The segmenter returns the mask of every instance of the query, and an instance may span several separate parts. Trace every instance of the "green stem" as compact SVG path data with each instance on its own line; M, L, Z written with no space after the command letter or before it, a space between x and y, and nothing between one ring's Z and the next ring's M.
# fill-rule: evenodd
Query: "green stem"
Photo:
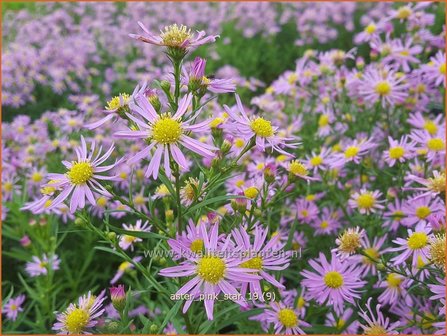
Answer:
M175 165L174 173L175 181L176 195L177 213L178 227L178 232L182 232L182 208L180 194L180 187L181 189L180 182L180 178L179 169L180 169L177 163Z
M181 68L182 62L181 60L179 61L173 61L174 70L175 88L174 96L174 100L177 106L178 106L178 104L180 93L180 82Z

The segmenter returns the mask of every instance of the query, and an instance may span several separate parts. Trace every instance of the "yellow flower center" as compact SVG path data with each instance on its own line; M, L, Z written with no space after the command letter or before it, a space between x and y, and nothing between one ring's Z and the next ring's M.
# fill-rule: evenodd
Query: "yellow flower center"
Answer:
M226 268L225 262L221 258L213 256L207 256L200 259L197 266L197 274L203 279L208 282L212 284L216 284L220 282L224 277L225 272Z
M118 270L119 268L119 271L123 272L127 270L127 269L131 267L132 264L130 262L126 261L124 262L123 262L120 264Z
M47 200L44 204L44 208L49 208L51 206L52 202L52 200Z
M426 120L424 124L424 129L432 135L436 134L438 130L438 126L432 121L430 120Z
M191 251L195 253L198 253L202 251L204 244L202 239L197 239L193 241L192 242L190 246Z
M36 182L41 182L43 178L43 175L41 173L37 172L36 172L32 174L31 179L32 181L38 183Z
M191 30L186 27L187 26L182 25L178 26L177 24L173 24L164 28L164 31L161 31L160 37L162 38L164 44L171 47L180 47L183 42L188 39L191 38Z
M129 244L131 244L138 238L133 236L128 235L124 235L124 241Z
M305 176L308 175L308 171L307 168L299 161L295 160L290 163L289 170L292 174L301 176Z
M339 288L343 285L344 281L343 277L339 272L335 271L329 271L331 272L327 272L324 277L324 283L329 287L335 289Z
M13 311L17 310L18 307L16 306L18 305L12 304L10 307L11 310Z
M346 322L347 321L345 321L341 319L339 319L336 324L336 328L338 329L342 329L344 326Z
M375 89L377 94L381 95L379 96L384 96L389 94L391 90L391 85L386 81L381 81L377 83Z
M358 146L350 146L348 147L347 147L344 153L346 159L352 158L356 156L360 149Z
M119 108L122 107L121 104L120 96L115 96L108 102L107 103L106 109L109 110L114 110ZM130 97L128 94L121 94L122 99L124 104L125 105L129 103Z
M224 120L222 118L218 117L214 119L210 122L210 127L212 128L216 128L223 123Z
M250 187L246 189L245 188L244 195L247 197L251 199L252 199L256 198L259 193L258 189L255 187Z
M393 213L392 215L395 220L399 220L403 218L405 216L403 212L399 210L398 210L394 212Z
M293 73L289 75L288 78L288 83L291 84L295 83L297 81L298 77L299 76L295 73Z
M164 196L169 195L169 191L167 187L165 187L167 186L163 184L158 187L157 186L156 193L156 194L160 196Z
M365 335L386 335L387 333L386 329L379 325L374 325L369 328L365 330Z
M40 190L40 192L44 195L51 195L56 189L54 187L46 186L47 187L42 187Z
M426 264L421 256L419 255L417 258L416 266L418 269L423 268Z
M135 196L133 200L136 205L144 205L146 201L144 197L142 195L139 195Z
M388 286L392 288L398 288L400 285L402 281L402 278L398 276L398 275L394 273L390 273L389 275L388 273L387 280Z
M400 52L400 55L405 56L409 56L410 54L411 53L407 50L404 50Z
M390 158L393 159L399 159L403 157L405 153L405 152L404 148L400 146L398 146L390 148L389 153Z
M427 146L430 150L435 151L441 151L445 149L445 147L444 140L440 138L433 138L427 141Z
M358 196L357 203L358 207L364 209L371 209L375 204L375 199L372 195L371 193L367 192Z
M120 178L123 179L127 179L128 175L126 172L121 172L119 175Z
M322 164L323 160L323 159L320 155L316 155L318 156L312 157L310 161L311 165L316 166L318 166Z
M292 309L287 308L279 310L278 315L277 314L278 319L284 327L288 328L292 328L298 324L298 318L296 314Z
M65 326L69 333L74 334L79 334L84 330L87 325L89 321L89 316L88 312L83 309L77 308L71 312L66 315Z
M430 189L438 193L445 192L446 178L445 174L444 172L439 175L439 176L432 178L429 179L429 185Z
M426 233L422 232L414 232L408 239L407 243L409 248L413 250L421 249L422 248L426 246L428 242L428 237Z
M107 199L104 197L103 196L99 197L96 201L96 204L100 207L104 208L105 207L107 203Z
M238 139L235 139L234 144L237 148L242 148L245 144L244 140L240 138L236 138Z
M445 269L446 247L446 235L444 234L440 234L435 237L430 243L430 259L433 263L433 264L442 269Z
M300 211L301 216L304 217L308 217L309 215L309 214L308 210L304 209Z
M305 299L301 296L300 296L297 302L297 308L301 309L302 308L304 307L306 303Z
M77 162L72 165L72 166L70 170L68 171L67 175L72 184L79 185L85 184L88 181L92 178L93 174L93 169L92 165L88 162Z
M239 180L235 182L235 185L239 188L241 188L245 183L245 181L243 180Z
M316 195L314 194L311 194L307 195L305 199L308 201L314 201L316 199Z
M339 238L340 243L338 247L340 251L351 254L355 252L357 248L361 247L360 240L360 234L355 231L346 230Z
M433 323L437 321L437 319L433 314L429 312L425 312L421 320L421 324L423 329L430 329L433 325Z
M374 260L375 260L379 259L380 255L378 251L374 248L370 247L371 248L366 248L365 247L364 252L367 256L363 257L362 262L369 265L374 264ZM372 260L370 259L374 259Z
M163 117L156 122L153 127L152 134L153 139L159 143L164 144L171 144L176 142L181 138L182 132L181 124L177 121L169 117Z
M417 208L415 213L418 218L420 219L424 219L431 214L431 211L429 207L425 206L422 206Z
M442 63L439 67L439 70L441 74L445 75L446 73L446 63Z
M398 9L396 16L399 19L406 19L412 14L412 10L407 6L403 6Z
M325 221L325 220L321 222L320 227L324 229L326 229L329 225L328 221Z
M257 136L264 137L270 137L274 134L272 126L270 121L268 121L261 117L259 117L251 121L250 127Z
M372 23L370 24L366 27L365 28L365 32L371 35L372 34L375 32L377 28L375 24Z
M258 256L240 264L240 267L245 268L260 270L262 269L263 265L263 261L261 257Z
M13 189L13 183L9 182L5 182L3 185L3 190L6 192L11 192Z

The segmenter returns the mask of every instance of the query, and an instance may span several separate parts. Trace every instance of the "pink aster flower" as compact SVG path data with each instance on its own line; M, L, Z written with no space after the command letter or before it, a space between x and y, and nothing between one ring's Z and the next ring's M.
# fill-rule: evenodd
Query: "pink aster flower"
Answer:
M394 203L388 203L388 207L386 212L384 212L383 216L385 220L384 226L390 227L390 230L393 232L397 231L397 230L402 223L403 218L405 215L403 211L402 210L402 203L399 199L395 199Z
M249 257L249 260L244 262L240 265L243 268L252 269L256 270L255 274L259 274L262 278L274 286L281 289L285 289L285 287L265 271L280 271L286 269L290 263L290 255L283 250L285 243L279 243L280 236L276 235L266 242L268 231L259 225L256 225L253 232L254 240L251 244L251 238L244 227L232 230L232 235L236 243L236 249L240 250L244 259ZM260 280L252 280L254 281L242 283L241 289L241 293L244 297L249 287L252 294L257 294L259 300L264 301Z
M388 238L386 234L381 237L374 237L372 244L368 237L365 236L362 243L363 251L367 256L357 255L351 257L353 261L358 261L360 264L361 273L364 278L369 274L375 275L377 274L376 263L372 260L379 260L384 251L381 251L383 245Z
M235 92L236 86L233 79L224 79L206 78L205 72L206 60L199 57L196 57L193 62L189 73L185 71L184 74L184 82L192 91L206 89L214 93L224 93Z
M64 312L57 314L57 322L54 324L52 329L56 331L60 334L90 334L92 328L98 324L98 318L104 313L103 302L106 299L104 290L100 295L96 297L89 292L85 295L81 296L76 304L71 303Z
M171 249L174 253L173 260L177 260L181 258L188 258L192 255L202 253L204 246L204 242L202 234L203 231L199 228L202 226L208 227L208 224L204 222L200 222L197 225L190 219L185 231L177 234L175 239L169 239L167 242Z
M158 36L152 33L144 26L142 22L138 22L138 25L144 30L144 35L129 34L130 37L146 43L173 48L187 49L209 43L215 42L217 35L204 36L207 34L203 31L198 31L196 36L186 26L182 25L179 26L175 24L165 27Z
M305 223L309 223L316 219L319 211L317 206L314 201L309 201L305 199L300 199L295 203L297 204L292 205L292 211L296 212L297 216L297 218L301 221Z
M142 239L131 235L132 234L125 234L120 236L119 245L123 250L127 250L130 246L130 250L133 251L133 246L134 244L142 241ZM124 229L128 231L143 232L148 232L151 230L152 226L148 224L148 220L143 224L141 219L137 220L135 225L129 224L131 225L124 224L122 225Z
M413 158L415 154L415 142L408 142L408 136L404 135L399 141L395 140L388 136L389 145L389 149L384 152L384 157L385 161L390 167L394 166L396 162L402 163L409 159Z
M129 94L120 94L119 96L115 97L109 101L107 106L106 106L105 110L101 110L106 116L98 120L85 125L83 126L89 130L93 130L100 127L106 123L110 121L116 122L122 116L123 116L127 109L128 111L128 106L130 99Z
M378 210L384 209L384 205L380 204L386 201L378 199L382 196L382 193L377 190L373 191L369 191L365 189L361 189L360 192L355 192L351 197L348 202L349 206L354 209L358 209L361 214L369 214L374 213Z
M362 288L366 282L361 280L360 275L360 269L354 264L348 261L341 262L333 252L330 264L327 260L324 254L320 253L318 260L310 260L309 263L314 269L316 273L306 270L300 273L306 278L302 280L302 285L308 289L308 295L320 304L328 304L333 305L336 313L340 314L343 309L345 301L355 305L355 298L359 299L360 295L357 289Z
M6 316L8 320L14 321L17 319L18 313L23 311L23 309L21 306L25 300L25 295L22 294L14 298L10 298L4 306L3 309L2 313L7 315Z
M139 95L136 99L136 104L131 104L131 110L139 114L144 120L139 119L130 114L126 114L136 124L137 130L132 129L115 133L116 137L121 138L146 140L149 144L127 161L128 164L133 164L145 158L149 159L152 149L156 149L145 172L145 177L153 176L154 180L158 178L160 167L162 164L166 175L171 176L170 157L183 169L188 169L188 162L178 146L181 145L192 151L206 158L212 158L216 155L211 151L218 150L218 148L201 142L190 137L188 133L196 133L210 130L208 126L209 122L205 121L197 124L192 124L198 114L197 112L186 120L182 120L190 105L192 98L192 94L188 94L181 99L178 105L178 109L174 115L167 113L163 115L158 115L145 96Z
M47 274L49 269L54 271L59 269L59 265L61 261L56 254L49 257L44 253L41 258L37 257L38 256L33 256L31 262L27 262L25 269L30 276L34 277Z
M128 261L124 261L119 265L117 273L115 275L110 282L110 284L114 284L127 272L134 268L135 266L134 264ZM131 260L133 260L133 262L140 262L142 259L142 257L135 257Z
M326 318L325 325L336 328L338 331L343 330L342 334L348 334L353 335L357 333L359 322L355 320L351 322L347 327L345 323L350 322L353 311L350 307L343 312L341 316L337 316L333 312L329 312Z
M399 322L390 323L390 319L387 317L385 318L380 309L381 305L377 303L376 307L377 318L374 314L371 308L371 304L372 298L369 298L367 302L367 307L368 311L366 312L361 309L361 313L359 315L366 321L367 325L360 324L362 329L365 334L378 334L376 335L384 334L382 335L389 334L400 334L396 329L401 323Z
M412 280L407 279L401 275L396 273L388 273L386 278L378 282L376 287L381 288L385 288L384 292L378 297L378 301L382 304L395 305L402 300L409 302L412 300L407 296L407 290L406 290L411 283Z
M207 316L209 320L213 320L213 313L214 303L217 295L222 292L229 295L232 300L242 306L247 308L247 303L244 298L239 298L239 293L231 282L251 282L262 279L257 275L251 273L257 270L240 267L241 263L247 261L231 255L231 236L227 236L223 244L218 245L218 223L211 228L209 235L204 225L200 225L205 253L190 256L186 261L177 266L166 268L160 271L160 275L167 277L194 277L177 291L176 295L182 295L189 294L191 299L187 300L183 308L183 312L187 311L194 300L201 294L203 299Z
M445 172L441 172L434 170L432 174L433 176L429 178L423 178L415 175L409 174L406 179L408 183L412 181L423 185L423 187L412 187L414 188L408 187L402 189L406 190L416 190L424 192L416 197L430 196L434 197L441 194L441 193L445 192L446 180Z
M440 163L444 163L445 159L446 151L446 140L445 131L444 127L438 130L435 134L431 134L425 130L415 130L410 133L410 137L417 143L416 149L426 153L426 158L428 162Z
M328 164L333 168L338 168L344 165L349 162L353 162L357 164L361 162L362 157L366 155L370 149L378 146L373 141L373 139L364 139L360 140L353 140L352 142L348 143L343 146L343 151L339 153L334 153L332 158L328 159Z
M280 153L288 156L292 156L291 154L284 151L281 147L297 148L298 143L288 143L288 141L292 141L295 139L290 137L284 138L275 134L279 128L272 126L271 122L262 117L256 116L249 118L238 95L235 94L237 105L237 111L225 105L223 106L232 119L233 123L228 123L228 127L238 134L237 135L247 140L255 139L256 146L260 151L265 151L266 141L270 147Z
M306 334L300 327L311 327L311 325L299 319L300 314L299 310L293 307L285 305L283 302L273 302L269 305L265 306L264 311L260 314L250 318L252 320L262 321L263 327L266 332L269 330L269 326L273 323L274 333L276 334L295 335L302 334Z
M96 203L94 193L102 195L106 197L113 197L99 182L101 180L114 180L115 177L106 176L101 174L114 168L120 161L118 161L113 164L105 166L101 166L111 155L115 147L112 145L107 152L102 155L102 147L96 150L95 142L92 142L90 152L87 151L87 144L81 135L81 147L76 148L77 160L72 162L64 161L62 163L67 169L66 174L48 174L48 178L57 182L45 185L48 187L61 188L60 194L54 199L49 207L50 210L56 208L71 195L70 205L70 212L73 213L79 208L84 208L86 199L94 206Z
M391 259L391 260L395 265L399 265L405 263L412 256L412 266L417 267L419 262L427 263L429 258L429 243L433 236L431 233L431 228L424 222L419 222L414 230L410 229L407 230L408 236L406 239L400 238L393 240L393 243L398 244L400 247L390 248L388 252L400 252L401 254Z
M408 94L408 85L403 83L405 78L405 76L396 77L396 72L389 67L386 66L382 69L370 68L366 70L364 75L363 75L361 87L359 91L364 99L372 103L381 102L382 107L386 108L387 106L395 106L396 104L403 103Z
M329 235L335 233L342 224L337 220L337 214L331 209L326 207L323 208L318 217L311 222L311 226L315 229L314 236L321 235Z
M445 213L445 206L443 202L440 198L433 198L429 195L424 196L420 195L416 195L406 200L405 201L402 206L402 210L406 217L402 219L402 224L408 227L414 226L418 223L426 223L430 215L437 214L441 214Z
M436 55L430 58L430 62L427 64L422 66L421 68L427 80L433 83L437 86L443 85L445 88L446 84L446 55L444 51L439 50Z

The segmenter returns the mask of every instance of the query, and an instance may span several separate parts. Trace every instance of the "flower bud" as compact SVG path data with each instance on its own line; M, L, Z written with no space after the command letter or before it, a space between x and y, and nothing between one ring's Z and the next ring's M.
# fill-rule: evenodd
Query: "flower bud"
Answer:
M110 292L110 295L113 306L116 310L120 312L124 310L126 302L126 294L124 289L124 285L119 285L116 287L111 287L109 288Z
M168 91L169 93L171 85L169 81L165 80L164 80L160 82L160 85L164 92Z
M174 219L174 214L173 210L169 209L165 211L165 216L166 220L168 223L172 223Z
M158 329L159 328L157 324L152 324L149 329L150 333L153 334L157 333Z
M20 240L20 242L23 247L27 247L31 245L31 241L29 237L27 235L23 236Z
M107 235L108 239L112 241L113 242L117 241L116 240L116 233L114 232L108 232Z
M78 226L84 227L87 224L83 218L77 217L74 222L75 225Z
M232 146L231 142L226 139L224 139L224 140L221 147L220 152L221 150L222 155L226 155L230 150Z

